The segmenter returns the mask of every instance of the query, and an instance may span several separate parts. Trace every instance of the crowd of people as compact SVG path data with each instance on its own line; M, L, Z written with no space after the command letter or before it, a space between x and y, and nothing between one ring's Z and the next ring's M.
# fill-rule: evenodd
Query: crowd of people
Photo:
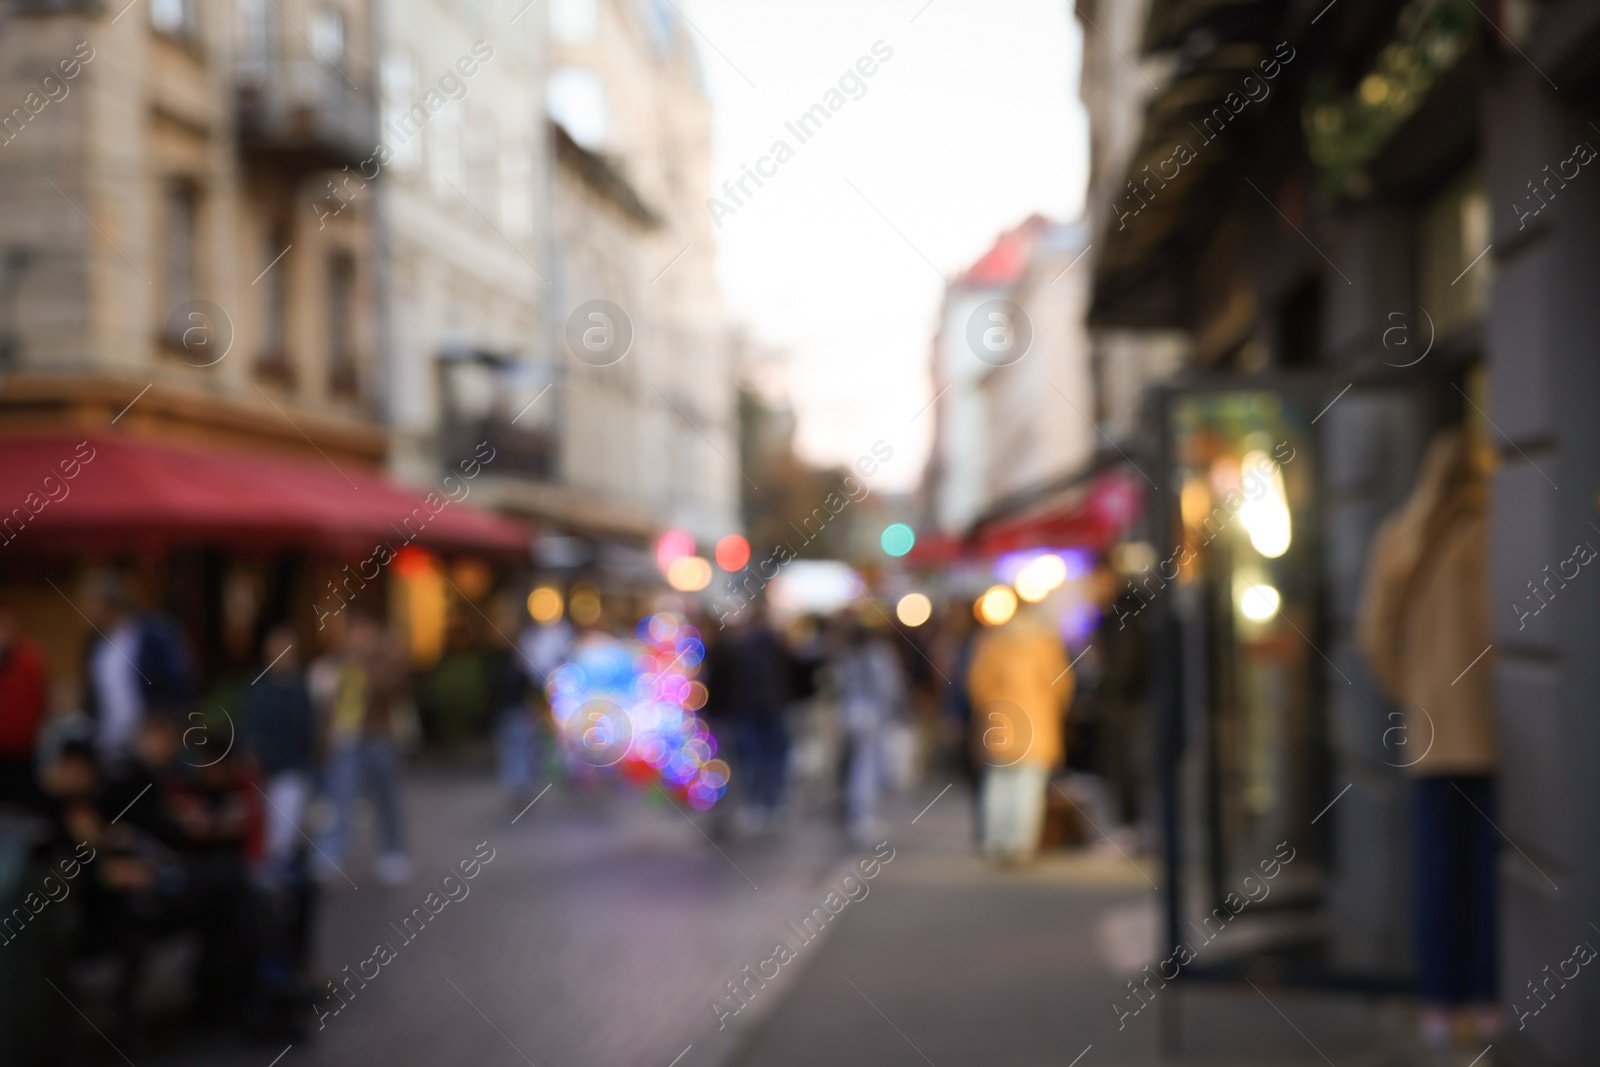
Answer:
M190 984L197 1018L268 1036L301 1032L311 997L311 952L319 884L345 876L358 801L365 794L377 815L377 878L392 886L410 877L401 801L401 762L393 717L410 679L407 660L389 630L373 616L352 610L326 631L322 654L307 664L293 630L272 626L261 643L258 670L229 710L197 699L197 672L189 643L179 622L165 613L139 610L126 578L110 570L89 574L75 603L91 627L78 684L51 686L39 646L22 632L14 609L0 606L0 807L14 831L31 835L35 864L47 869L66 856L83 862L74 922L43 931L24 928L25 910L0 918L0 938L59 937L52 958L81 961L108 958L114 962L113 1027L130 1041L137 1037L137 995L156 946L184 934L198 943ZM329 818L314 826L309 807L319 791L327 800Z
M416 674L400 641L381 620L353 608L330 620L313 649L285 624L266 628L256 664L225 708L197 698L200 679L185 629L171 614L140 609L126 576L107 570L88 575L76 603L90 627L77 683L63 686L10 609L0 605L0 813L30 813L41 865L75 855L88 873L60 958L112 960L115 1026L129 1037L138 1033L138 990L158 945L183 934L199 945L189 984L197 1015L268 1035L300 1032L316 974L312 948L322 887L349 879L361 801L371 804L375 877L390 887L410 878L403 794L405 716ZM906 765L908 737L927 761L951 764L971 777L982 852L1000 863L1025 862L1040 848L1049 781L1069 750L1094 750L1092 722L1065 741L1076 679L1052 616L1028 610L1001 627L976 627L966 605L953 605L934 626L911 631L861 607L780 624L755 605L726 627L704 626L701 715L731 771L731 787L708 819L714 834L771 832L795 813L796 735L825 720L835 755L820 773L849 840L868 845L881 837L880 805ZM595 775L554 726L545 691L551 676L596 643L625 643L602 623L530 622L515 599L501 599L486 614L485 690L499 781L511 804L520 808L551 774ZM0 938L40 935L0 918Z
M1005 866L1029 862L1049 843L1083 841L1086 823L1137 844L1148 782L1142 764L1144 649L1138 630L1104 624L1084 642L1077 670L1070 664L1057 613L1042 605L1026 605L1001 626L978 625L966 600L953 600L932 624L916 629L895 625L884 614L853 605L829 619L802 618L780 632L765 613L752 607L716 637L708 650L705 675L710 694L705 713L734 764L736 810L744 827L759 830L771 823L784 804L796 705L821 703L838 746L833 771L844 830L857 843L877 840L880 804L902 756L895 741L910 736L923 766L948 767L965 780L973 796L978 845L985 856ZM1101 590L1108 602L1115 597L1107 574ZM1049 813L1071 829L1046 827Z

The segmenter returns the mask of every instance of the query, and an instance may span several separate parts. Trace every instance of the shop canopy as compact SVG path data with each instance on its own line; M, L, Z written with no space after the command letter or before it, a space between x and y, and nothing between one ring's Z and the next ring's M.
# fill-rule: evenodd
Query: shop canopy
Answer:
M1103 551L1122 535L1140 510L1142 493L1133 476L1125 471L1114 469L1098 473L1089 484L1074 484L1065 491L1049 495L1025 509L980 519L963 539L937 533L918 541L906 558L913 566L931 566L949 563L962 558L994 557L1019 549L1043 547L1088 547Z
M211 449L205 450L111 434L0 437L0 544L31 552L157 548L173 544L217 544L235 548L281 549L287 547L369 552L381 541L396 549L409 542L438 550L506 553L527 552L530 534L520 524L466 504L473 482L459 475L429 490L401 489L370 468Z

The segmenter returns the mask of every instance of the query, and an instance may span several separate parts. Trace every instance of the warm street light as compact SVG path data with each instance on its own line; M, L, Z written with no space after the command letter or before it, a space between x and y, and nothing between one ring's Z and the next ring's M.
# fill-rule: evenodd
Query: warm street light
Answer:
M977 601L974 608L976 616L981 623L991 626L1001 625L1010 620L1017 610L1018 602L1017 596L1009 586L995 585L986 591Z
M712 577L712 568L710 562L699 556L686 556L673 561L667 570L667 581L672 588L681 592L697 592L703 590L710 584Z
M898 601L895 614L902 624L912 627L919 627L928 621L932 614L932 602L925 594L916 592L905 595Z
M563 611L563 600L561 592L553 586L541 586L534 589L529 595L527 602L527 608L530 616L541 625L549 625L559 620Z

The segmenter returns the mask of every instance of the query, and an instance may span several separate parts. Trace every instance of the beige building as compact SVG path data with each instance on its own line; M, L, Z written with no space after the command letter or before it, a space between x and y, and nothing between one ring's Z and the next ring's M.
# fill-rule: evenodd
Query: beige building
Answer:
M937 429L926 481L936 525L947 534L960 536L997 505L1083 470L1093 460L1099 439L1094 426L1089 340L1083 324L1087 306L1088 276L1080 264L1086 249L1084 224L1059 224L1035 215L999 237L993 247L948 288L933 349Z
M1022 320L1009 328L1027 331L1027 350L1017 359L998 358L985 370L980 387L986 427L985 474L982 502L985 509L1016 495L1078 472L1092 460L1099 442L1093 423L1089 340L1084 324L1087 307L1089 276L1078 261L1085 251L1085 225L1042 224L1032 242L1029 256L1005 298L1022 310Z
M379 8L381 115L379 137L392 157L370 191L379 219L381 266L380 305L396 475L407 481L425 485L487 438L497 451L487 473L498 483L555 476L554 401L548 396L527 407L552 382L546 327L549 301L547 147L542 105L545 35L541 8L517 14L518 5L392 0Z
M104 424L139 396L118 424L123 429L375 461L384 447L373 421L374 353L371 215L366 203L321 222L311 207L332 171L359 168L374 146L365 0L262 0L201 6L194 0L153 0L117 14L100 5L59 3L35 15L15 4L0 39L0 347L6 377L0 405L8 429L60 421Z
M704 542L738 529L737 412L733 355L714 272L714 230L703 201L710 185L711 107L704 93L691 30L665 0L557 0L550 4L551 44L547 93L554 145L553 341L560 360L561 465L564 485L617 533L641 534L669 525L685 528Z
M146 601L182 615L203 673L250 662L261 621L289 617L310 631L316 591L344 560L326 535L337 518L327 502L375 498L387 441L378 417L372 201L355 195L338 213L318 209L349 175L370 166L376 142L366 0L145 0L137 5L11 3L0 21L0 471L49 473L62 442L87 441L76 453L94 461L46 507L30 494L8 491L0 595L21 610L25 628L43 642L55 677L70 687L89 630L68 597L83 565L100 559L130 563ZM288 492L275 503L239 490L264 478ZM248 534L278 522L272 541ZM115 521L98 517L117 500Z

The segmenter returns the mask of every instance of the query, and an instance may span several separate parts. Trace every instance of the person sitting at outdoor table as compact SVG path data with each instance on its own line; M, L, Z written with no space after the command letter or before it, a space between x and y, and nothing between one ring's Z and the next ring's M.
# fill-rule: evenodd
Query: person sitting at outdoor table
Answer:
M273 915L249 881L247 861L260 839L260 811L247 769L231 755L199 768L178 759L181 741L177 722L157 715L142 722L130 757L111 774L102 773L94 749L81 742L68 742L43 777L65 839L81 844L93 853L92 877L85 881L85 919L78 951L90 956L110 951L121 963L115 994L116 1028L125 1035L136 1031L135 995L142 982L151 947L158 941L190 929L199 935L200 956L193 982L196 1016L205 1021L235 1023L254 1033L272 1036L291 1033L298 982L281 964L283 937Z

